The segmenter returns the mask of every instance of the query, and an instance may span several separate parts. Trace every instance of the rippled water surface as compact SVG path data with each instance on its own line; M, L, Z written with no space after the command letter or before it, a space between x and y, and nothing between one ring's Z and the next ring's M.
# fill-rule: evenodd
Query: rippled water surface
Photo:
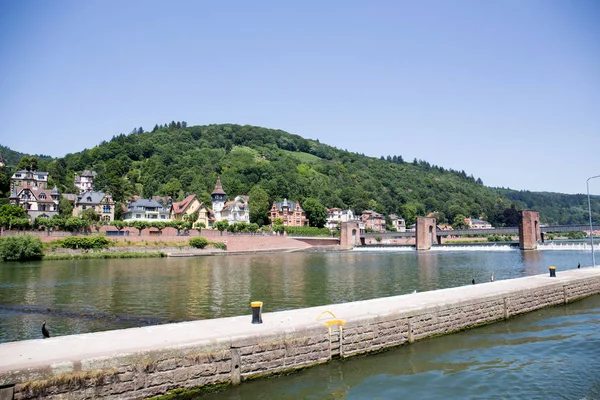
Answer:
M269 254L186 258L59 261L0 264L0 342L39 338L41 323L45 319L53 335L64 335L162 323L166 322L250 314L249 302L256 300L264 301L264 312L368 299L470 284L472 278L479 282L488 281L493 273L496 280L546 273L549 265L555 265L558 271L590 265L590 251L538 251L522 252L518 250L480 248L423 252L409 251L385 251Z
M572 399L600 400L600 296L597 295L569 305L542 310L491 325L455 334L416 342L381 354L336 361L286 376L247 382L219 393L202 397L210 400L267 399Z

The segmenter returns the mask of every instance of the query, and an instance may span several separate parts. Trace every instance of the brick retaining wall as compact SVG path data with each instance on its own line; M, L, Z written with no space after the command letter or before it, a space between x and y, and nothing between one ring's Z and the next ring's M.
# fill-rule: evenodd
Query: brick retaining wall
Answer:
M0 345L0 398L31 399L42 397L52 399L138 399L163 394L177 388L191 388L220 383L238 383L248 379L325 363L334 357L348 357L392 347L433 336L450 333L545 307L567 303L600 292L600 267L559 272L557 279L543 275L379 299L263 314L264 325L251 325L248 316L182 323L4 344ZM325 310L345 319L346 324L327 326L316 318ZM64 346L64 353L56 353L56 347ZM32 361L24 361L28 351Z

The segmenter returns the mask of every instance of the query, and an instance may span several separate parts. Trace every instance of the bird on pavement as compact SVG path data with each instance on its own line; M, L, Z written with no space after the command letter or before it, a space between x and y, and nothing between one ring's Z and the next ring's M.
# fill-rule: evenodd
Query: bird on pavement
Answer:
M44 337L45 338L49 338L50 336L49 330L46 327L46 321L43 321L42 328L42 333Z

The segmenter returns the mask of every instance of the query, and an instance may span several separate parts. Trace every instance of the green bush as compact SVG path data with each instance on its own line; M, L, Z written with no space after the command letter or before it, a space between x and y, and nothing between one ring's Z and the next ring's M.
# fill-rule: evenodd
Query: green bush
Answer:
M331 231L327 228L321 228L304 226L300 227L293 227L287 226L284 228L288 235L299 236L308 236L327 237L332 237Z
M487 238L489 242L498 242L503 240L502 237L497 234L491 234L493 235L489 235Z
M189 240L189 244L191 247L203 249L208 245L210 244L209 242L206 238L202 237L195 237L197 238L192 238Z
M71 249L83 249L87 250L92 249L97 250L106 248L110 245L111 241L105 237L98 235L83 237L66 237L55 242L59 247Z
M227 250L227 245L225 243L221 242L213 242L212 245L214 248L223 250Z
M15 261L38 260L43 257L42 243L40 238L29 235L25 235L21 236L15 236L4 238L0 241L0 256L3 261Z

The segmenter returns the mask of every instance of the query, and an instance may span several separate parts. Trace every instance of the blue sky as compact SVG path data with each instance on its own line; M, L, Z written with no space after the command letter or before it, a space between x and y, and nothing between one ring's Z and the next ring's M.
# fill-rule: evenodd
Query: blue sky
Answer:
M420 159L480 177L486 185L541 191L586 193L586 178L600 173L600 3L594 0L460 1L390 1L366 2L344 1L265 2L229 1L16 1L0 0L0 143L18 151L59 156L89 148L138 126L150 129L156 124L181 120L193 125L236 123L280 129L341 148L371 156L402 155L405 160ZM600 179L591 182L591 192L600 194Z

